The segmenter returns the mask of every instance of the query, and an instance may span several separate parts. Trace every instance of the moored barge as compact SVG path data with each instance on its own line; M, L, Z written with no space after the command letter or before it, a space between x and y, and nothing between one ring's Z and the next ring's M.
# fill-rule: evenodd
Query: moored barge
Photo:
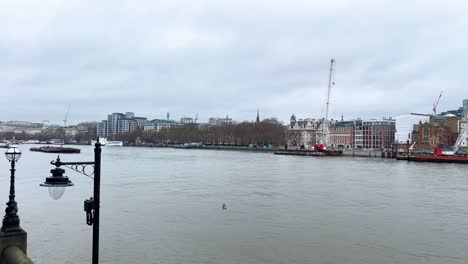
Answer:
M342 156L344 151L340 150L325 150L321 151L293 150L284 150L282 151L277 151L273 153L276 155L284 155L303 156L318 156L316 157L325 156Z
M403 158L399 158L402 160L406 160L418 162L429 162L448 163L463 163L468 164L468 155L439 155L429 154L431 155L419 154L421 155L407 157Z
M65 147L43 146L45 147L38 147L30 148L30 151L36 152L53 153L60 153L69 154L80 153L81 151L81 150L77 148Z

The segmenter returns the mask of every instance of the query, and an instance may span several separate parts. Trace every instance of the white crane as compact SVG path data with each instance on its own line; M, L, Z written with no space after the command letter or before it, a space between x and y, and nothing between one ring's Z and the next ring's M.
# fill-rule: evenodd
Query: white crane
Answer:
M330 100L331 88L335 83L332 81L332 77L334 69L335 60L332 57L330 64L329 75L329 79L327 93L326 109L325 113L325 117L323 121L322 128L322 136L321 143L326 147L328 146L330 141L329 138L329 123L328 119L329 109Z
M69 112L70 108L71 105L69 103L63 122L64 122L64 127L67 127L68 117Z
M468 140L468 126L466 126L461 130L456 142L453 147L453 150L451 151L443 151L443 154L446 155L455 155L456 153L460 148L462 144L465 140Z

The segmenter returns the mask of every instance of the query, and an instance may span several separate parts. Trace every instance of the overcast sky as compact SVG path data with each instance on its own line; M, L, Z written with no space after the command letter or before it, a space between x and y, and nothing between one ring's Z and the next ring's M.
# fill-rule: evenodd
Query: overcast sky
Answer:
M253 120L259 107L262 118L275 117L286 122L293 112L299 118L323 116L330 58L336 58L335 85L332 90L331 115L335 118L380 118L384 116L397 116L412 112L429 113L440 91L444 90L439 109L457 109L468 96L468 32L468 1L441 1L317 0L297 1L289 0L161 1L71 0L39 1L1 0L0 5L0 120L21 120L61 122L70 104L69 123L106 119L107 113L132 111L139 116L162 119L168 110L174 119L198 114L202 122L213 116L230 116L237 120Z

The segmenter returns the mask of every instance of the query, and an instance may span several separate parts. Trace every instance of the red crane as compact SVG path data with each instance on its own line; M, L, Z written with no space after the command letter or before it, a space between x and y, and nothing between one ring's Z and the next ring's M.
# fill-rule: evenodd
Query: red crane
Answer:
M433 107L432 111L433 110L432 114L428 114L414 113L410 113L411 115L415 115L424 116L433 117L437 115L437 108L441 98L443 92L442 90L436 102L433 103Z
M443 92L442 90L437 100L433 105L433 115L436 116L437 112L437 108L441 98Z

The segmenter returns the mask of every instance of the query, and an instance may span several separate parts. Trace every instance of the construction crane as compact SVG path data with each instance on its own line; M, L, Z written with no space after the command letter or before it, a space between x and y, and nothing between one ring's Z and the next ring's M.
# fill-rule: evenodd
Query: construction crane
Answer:
M452 151L443 151L443 154L446 155L455 155L456 153L460 148L463 142L466 142L464 141L468 140L468 125L463 128L458 137L456 142L453 147Z
M69 112L70 108L71 105L69 103L63 122L64 122L64 127L67 127L68 117Z
M330 100L331 88L335 83L332 81L332 77L334 69L335 60L332 58L330 62L329 77L328 87L327 92L325 117L323 121L322 130L322 137L321 142L325 147L329 145L329 125L328 120L329 108Z
M442 90L437 100L433 103L433 107L432 111L433 110L432 114L413 113L409 113L412 115L425 116L429 117L433 117L437 115L437 108L441 98L443 92Z
M441 98L443 92L442 90L436 102L434 102L433 107L433 116L436 116L437 112L437 108Z
M326 109L325 116L325 120L328 120L329 109L330 99L331 87L336 83L332 82L332 75L333 73L335 60L333 59L331 59L329 74L329 80L327 94Z

